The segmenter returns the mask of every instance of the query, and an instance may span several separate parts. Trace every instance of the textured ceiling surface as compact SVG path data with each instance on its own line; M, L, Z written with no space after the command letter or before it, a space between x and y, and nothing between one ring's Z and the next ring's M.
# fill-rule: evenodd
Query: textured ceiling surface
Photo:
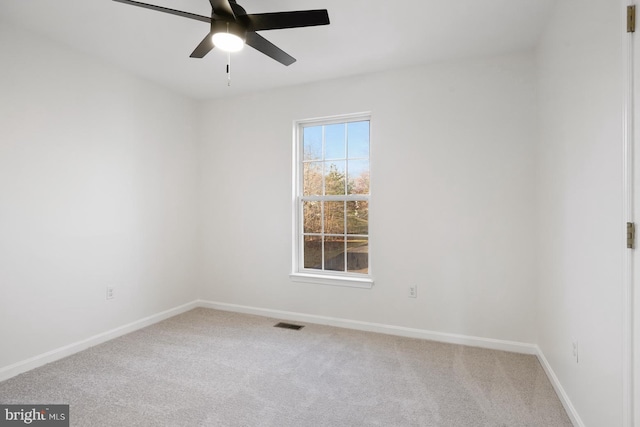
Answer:
M232 86L227 86L226 72L227 54L215 49L203 59L191 59L189 55L210 29L206 23L106 0L1 0L0 5L0 21L28 30L191 97L201 99L222 97L283 86L461 58L496 55L530 49L534 47L556 0L412 0L397 2L372 0L238 0L248 13L257 13L314 9L328 9L331 24L327 26L267 31L259 33L298 60L288 68L249 47L231 56ZM143 0L156 5L209 16L211 12L208 0Z

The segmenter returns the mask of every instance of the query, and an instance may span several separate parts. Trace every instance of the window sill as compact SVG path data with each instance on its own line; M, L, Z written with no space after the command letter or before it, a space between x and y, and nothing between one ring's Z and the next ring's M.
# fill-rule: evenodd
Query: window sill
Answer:
M290 276L291 280L295 282L321 284L326 285L352 287L370 289L373 287L374 281L372 278L362 278L354 277L336 276L315 274L299 273L292 273Z

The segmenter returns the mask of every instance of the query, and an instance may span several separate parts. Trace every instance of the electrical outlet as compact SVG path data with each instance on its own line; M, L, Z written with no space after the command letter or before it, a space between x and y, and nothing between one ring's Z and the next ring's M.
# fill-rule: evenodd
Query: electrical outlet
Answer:
M411 298L417 298L417 285L410 285L408 291L408 296Z
M106 299L109 300L114 299L115 295L114 287L109 287L109 285L106 289Z
M577 340L573 340L572 343L572 354L573 358L575 361L575 363L578 363L579 359L578 346L578 342Z

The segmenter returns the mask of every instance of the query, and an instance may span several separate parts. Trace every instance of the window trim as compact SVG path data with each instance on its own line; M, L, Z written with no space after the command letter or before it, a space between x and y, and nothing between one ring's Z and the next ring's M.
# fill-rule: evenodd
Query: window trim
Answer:
M299 143L302 139L302 132L305 127L311 125L327 125L363 121L369 121L369 167L371 171L372 131L372 112L361 112L357 113L300 120L293 121L292 202L292 254L290 279L295 282L310 283L371 289L374 284L372 270L371 255L369 251L368 273L366 274L320 270L317 273L309 269L300 269L300 261L303 256L303 246L301 242L302 236L301 229L302 204L299 199L303 183L303 177L299 169L302 162L302 154L303 146ZM363 200L363 195L346 195L347 200ZM369 195L365 196L371 212L371 180L369 186ZM369 228L368 236L369 242L369 248L371 248L371 229ZM369 224L371 224L371 216L369 212ZM340 200L346 200L342 195Z

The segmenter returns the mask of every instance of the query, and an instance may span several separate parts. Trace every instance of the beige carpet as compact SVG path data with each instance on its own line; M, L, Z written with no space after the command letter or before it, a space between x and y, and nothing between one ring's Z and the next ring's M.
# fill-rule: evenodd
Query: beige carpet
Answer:
M532 356L307 324L299 331L274 328L275 319L199 308L0 383L0 403L61 403L70 404L71 426L272 426L276 427L335 426L572 426L536 357Z

